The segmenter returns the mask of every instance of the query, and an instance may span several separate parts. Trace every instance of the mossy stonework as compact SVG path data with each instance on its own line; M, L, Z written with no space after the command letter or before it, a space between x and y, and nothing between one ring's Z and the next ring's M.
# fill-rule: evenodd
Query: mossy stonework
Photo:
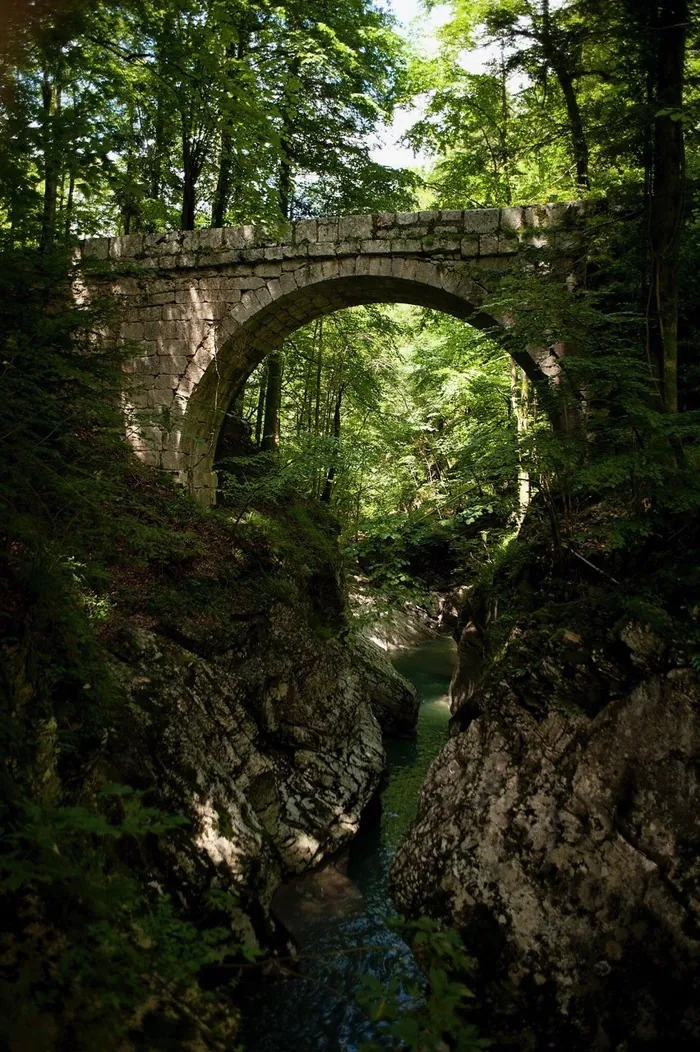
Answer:
M508 319L491 315L487 308L501 275L508 272L523 249L544 263L556 251L559 263L540 267L543 280L565 280L568 260L576 256L577 228L601 207L594 202L536 206L351 216L300 221L275 232L251 226L93 239L82 243L80 256L90 294L111 296L118 305L116 329L108 334L134 346L123 398L128 440L142 460L171 472L205 503L213 503L216 487L213 462L219 431L230 402L256 365L290 333L315 318L343 308L376 302L405 302L439 310L486 329L508 325ZM548 352L534 352L520 363L529 371L548 370Z

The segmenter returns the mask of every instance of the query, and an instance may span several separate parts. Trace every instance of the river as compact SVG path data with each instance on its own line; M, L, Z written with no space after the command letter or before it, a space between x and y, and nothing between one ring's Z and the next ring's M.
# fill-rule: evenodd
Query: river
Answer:
M456 648L450 637L440 637L396 653L392 660L398 670L416 686L421 701L416 739L387 742L388 778L379 804L354 840L346 859L313 875L290 882L279 895L278 911L299 945L301 958L291 966L299 977L259 981L244 995L244 1020L239 1037L244 1052L356 1052L360 1043L376 1036L373 1026L355 1002L362 975L372 974L388 985L394 977L406 982L422 978L408 947L386 923L395 913L389 894L389 868L398 843L415 816L420 787L430 764L446 739L449 714L446 695L456 658Z

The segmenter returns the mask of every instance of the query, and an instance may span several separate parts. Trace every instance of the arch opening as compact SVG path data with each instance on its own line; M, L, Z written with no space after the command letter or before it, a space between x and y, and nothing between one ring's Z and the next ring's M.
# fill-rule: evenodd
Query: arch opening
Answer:
M190 465L188 483L198 496L212 504L215 500L216 481L214 463L220 432L228 409L249 377L266 356L279 348L288 336L317 319L348 308L380 304L408 304L447 314L483 331L491 333L506 331L506 321L495 317L480 307L487 295L484 285L463 274L457 275L438 266L424 266L428 274L409 278L387 274L324 277L319 268L311 268L304 284L265 302L235 308L221 326L216 355L207 367L189 399L178 446ZM536 363L526 355L525 369L537 368Z

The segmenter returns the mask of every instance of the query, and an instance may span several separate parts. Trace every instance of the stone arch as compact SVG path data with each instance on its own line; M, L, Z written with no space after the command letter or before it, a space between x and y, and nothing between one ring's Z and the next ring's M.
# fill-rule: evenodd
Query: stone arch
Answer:
M213 473L213 462L220 429L231 401L255 367L292 332L315 319L342 309L372 303L408 303L448 313L486 331L504 327L505 320L496 318L481 309L487 291L476 279L444 263L404 258L376 257L353 257L313 263L267 283L263 289L246 293L219 325L215 336L216 354L196 356L180 382L181 404L184 410L180 427L174 435L179 462L186 468L188 487L207 503L213 501L216 483Z
M446 312L479 327L507 333L509 319L489 315L485 308L504 275L519 265L521 248L527 250L521 261L543 281L565 283L571 261L580 256L580 228L598 206L576 202L542 206L331 217L300 221L271 231L255 225L94 239L83 243L79 254L84 267L85 289L116 297L119 317L108 334L133 344L136 352L126 365L123 399L126 438L140 459L173 473L206 503L216 493L212 467L218 434L231 398L257 363L292 331L316 317L347 307L376 302L407 302ZM556 374L558 361L507 346L510 353L535 382ZM556 267L551 264L551 248L561 257Z

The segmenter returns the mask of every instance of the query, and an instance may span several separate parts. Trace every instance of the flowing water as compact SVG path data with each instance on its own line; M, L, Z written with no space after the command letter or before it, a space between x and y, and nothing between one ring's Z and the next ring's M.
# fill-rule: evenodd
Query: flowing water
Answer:
M261 981L244 997L244 1021L239 1039L246 1052L355 1052L360 1042L374 1037L373 1026L355 1002L362 975L372 974L387 984L395 977L421 980L421 975L407 946L385 922L395 914L389 895L389 868L398 844L415 816L419 792L429 765L446 740L449 715L446 694L456 658L456 647L449 637L439 637L396 654L392 660L399 671L416 686L421 702L416 739L386 743L390 777L381 795L381 812L374 814L354 840L346 862L289 883L275 901L279 914L300 945L300 959L291 966L299 977Z

